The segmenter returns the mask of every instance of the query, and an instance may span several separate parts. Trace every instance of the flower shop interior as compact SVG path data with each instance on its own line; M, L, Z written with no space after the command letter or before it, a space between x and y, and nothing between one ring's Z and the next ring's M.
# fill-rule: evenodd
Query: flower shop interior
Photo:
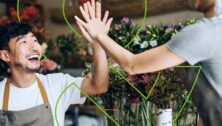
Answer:
M111 60L109 60L110 69L109 73L110 77L110 86L106 93L88 98L85 104L81 105L71 105L65 115L65 126L156 126L202 126L201 121L199 121L199 114L195 105L189 95L189 91L185 89L182 82L176 72L176 67L153 73L147 73L136 75L129 75ZM82 36L75 22L74 15L80 15L79 6L88 0L0 0L0 24L3 25L9 22L18 20L17 14L20 14L20 20L24 20L33 25L38 39L44 52L40 69L36 72L43 74L55 73L58 72L67 73L75 77L86 76L92 69L92 49L90 45ZM114 18L111 28L108 35L120 45L135 54L157 47L169 41L181 30L185 27L193 24L205 15L201 13L194 11L188 0L101 0L103 14L106 10L110 10L110 16ZM4 64L0 62L0 80L6 77L9 70ZM157 83L155 78L159 78Z

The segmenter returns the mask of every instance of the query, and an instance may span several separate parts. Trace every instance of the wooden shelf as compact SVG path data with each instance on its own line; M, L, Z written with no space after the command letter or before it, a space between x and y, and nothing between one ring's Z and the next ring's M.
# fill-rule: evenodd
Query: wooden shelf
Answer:
M132 17L130 18L137 17L142 17L144 14L144 0L106 0L102 1L102 6L103 14L105 10L109 10L110 12L110 16L116 18L114 19L119 19L125 16ZM161 14L178 11L184 10L188 10L190 9L188 1L184 0L157 0L159 1L153 0L148 0L147 4L148 8L147 12L148 16ZM81 5L75 5L71 7L67 7L69 6L67 5L65 10L66 16L70 21L73 20L73 16L76 15L81 15L79 11L79 6ZM60 22L64 23L64 19L62 15L62 11L61 8L55 8L51 10L51 19L56 22Z
M13 3L13 4L17 2L17 0L1 0L0 2L7 3ZM30 2L28 3L32 2L33 3L37 1L35 0L20 0L20 2Z

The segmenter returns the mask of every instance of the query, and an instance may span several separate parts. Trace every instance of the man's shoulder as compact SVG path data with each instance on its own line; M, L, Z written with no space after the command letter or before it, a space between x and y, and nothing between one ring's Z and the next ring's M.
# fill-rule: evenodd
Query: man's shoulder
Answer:
M37 73L37 76L43 78L59 78L64 76L66 74L62 73L57 73L45 74L47 75Z
M73 80L78 79L83 77L74 77L69 74L63 73L53 73L51 74L47 74L45 75L41 74L37 74L37 75L40 79L41 80L45 80L49 81L58 82L71 80L75 79Z

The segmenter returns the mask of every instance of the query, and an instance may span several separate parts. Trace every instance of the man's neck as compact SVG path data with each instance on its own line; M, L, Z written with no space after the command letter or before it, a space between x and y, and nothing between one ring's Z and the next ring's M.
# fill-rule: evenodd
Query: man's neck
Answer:
M10 77L11 83L17 87L22 88L26 88L32 85L36 80L36 74L35 72L31 73L26 72L17 70L12 70L11 73Z

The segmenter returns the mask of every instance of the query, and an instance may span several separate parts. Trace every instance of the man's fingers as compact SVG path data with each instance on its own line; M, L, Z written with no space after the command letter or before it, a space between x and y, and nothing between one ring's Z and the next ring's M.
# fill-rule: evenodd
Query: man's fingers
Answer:
M80 11L82 14L84 18L88 23L90 19L89 20L89 15L86 13L82 7L81 5L80 7Z
M96 9L95 4L95 0L91 0L91 3L92 9L94 12L95 14L95 7Z
M85 27L87 27L87 24L83 21L77 16L75 16L76 21L80 24Z
M96 18L99 20L101 20L101 3L97 2L96 3Z
M87 2L87 3L89 14L91 18L91 19L95 18L95 10L93 10L93 9L89 2Z
M80 29L80 30L85 38L90 42L92 42L92 39L88 33L82 25L77 21L78 22L76 22Z
M102 22L105 24L106 24L109 14L109 11L106 11Z
M87 4L85 2L83 5L84 10L87 15L89 15L88 8Z

